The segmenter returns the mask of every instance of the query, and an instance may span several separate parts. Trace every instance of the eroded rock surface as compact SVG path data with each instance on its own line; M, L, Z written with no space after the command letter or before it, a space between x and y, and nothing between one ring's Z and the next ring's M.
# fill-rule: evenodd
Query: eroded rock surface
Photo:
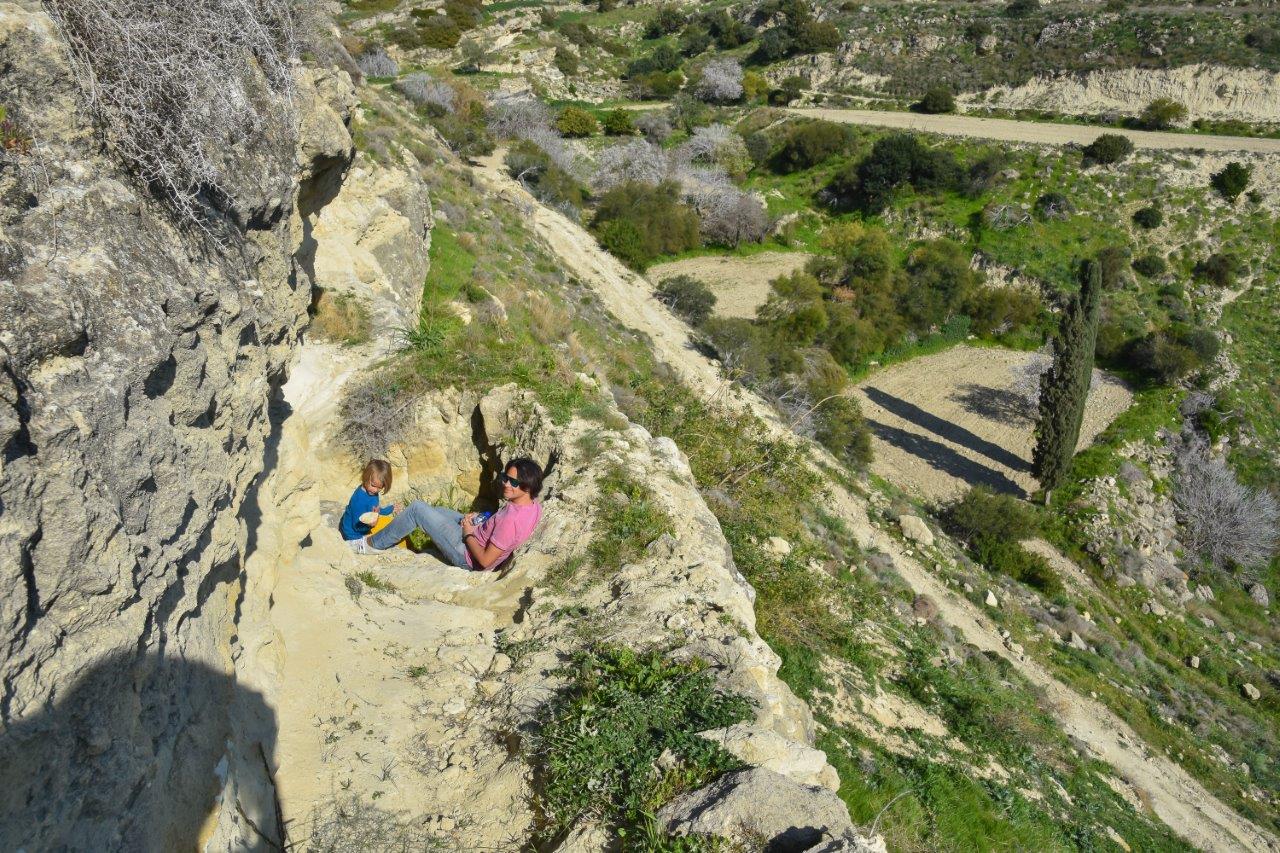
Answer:
M242 145L219 153L233 178L220 202L220 240L174 224L172 213L105 154L87 117L60 35L37 2L0 3L0 102L33 140L32 149L0 164L0 565L0 643L0 849L170 849L269 845L279 836L266 756L271 753L272 710L234 677L242 556L259 533L253 484L271 447L268 401L284 375L311 298L307 237L314 214L335 191L353 152L346 124L353 96L345 75L299 69L294 119L302 131L278 127L247 133Z

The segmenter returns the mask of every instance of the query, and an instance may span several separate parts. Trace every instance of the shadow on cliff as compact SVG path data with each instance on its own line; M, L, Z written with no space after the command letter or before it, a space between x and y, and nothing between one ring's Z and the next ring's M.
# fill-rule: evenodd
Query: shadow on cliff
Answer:
M200 663L151 655L124 653L110 656L77 675L67 674L68 687L55 692L48 708L7 725L0 733L0 850L173 851L207 849L282 850L280 818L269 761L276 737L276 717L261 695L237 684L233 676Z

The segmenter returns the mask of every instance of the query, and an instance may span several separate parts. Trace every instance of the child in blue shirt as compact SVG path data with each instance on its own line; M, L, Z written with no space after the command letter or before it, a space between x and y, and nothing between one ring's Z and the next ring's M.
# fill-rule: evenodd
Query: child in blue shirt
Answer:
M364 467L361 477L361 485L355 489L341 518L340 527L342 538L346 541L358 540L369 534L377 515L392 515L395 511L395 505L380 506L380 496L390 490L392 482L392 472L389 463L381 459L368 462Z

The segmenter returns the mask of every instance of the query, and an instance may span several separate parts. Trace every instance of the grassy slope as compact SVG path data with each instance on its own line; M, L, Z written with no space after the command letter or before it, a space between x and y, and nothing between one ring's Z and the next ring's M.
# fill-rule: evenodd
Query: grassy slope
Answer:
M1158 822L1135 812L1099 780L1104 769L1075 755L1024 681L981 656L962 664L930 664L943 637L933 628L916 629L901 614L907 594L894 574L875 575L848 535L820 512L822 483L798 473L786 450L763 439L755 425L708 409L655 365L644 342L603 316L590 292L564 275L524 228L515 212L478 199L459 170L437 165L426 170L435 204L448 214L448 225L438 229L419 345L395 357L388 366L405 394L450 383L484 387L511 380L534 389L559 418L574 413L602 420L600 430L612 429L590 389L572 378L579 370L608 380L629 415L656 433L670 435L686 453L731 544L736 562L757 588L759 630L784 657L783 675L798 692L814 699L825 728L823 744L846 780L841 793L858 819L868 821L903 790L911 792L885 811L879 825L899 849L1005 849L1033 840L1037 849L1115 848L1104 828L1114 827L1139 849L1178 849L1182 846ZM900 754L850 727L839 702L823 699L844 683L823 674L823 660L834 661L852 678L909 696L935 709L967 746L961 751L939 739L905 733L929 759ZM506 303L509 320L504 327L477 320L467 327L446 318L440 304L477 280ZM796 546L790 558L776 564L756 543L780 534ZM970 764L985 765L993 757L1010 773L1008 779L974 780ZM874 634L895 638L887 650L866 639ZM769 463L746 473L763 458Z

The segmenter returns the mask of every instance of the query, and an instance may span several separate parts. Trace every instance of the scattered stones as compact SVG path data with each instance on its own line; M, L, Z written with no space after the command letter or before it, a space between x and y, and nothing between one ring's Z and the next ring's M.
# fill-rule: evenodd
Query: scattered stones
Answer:
M1261 697L1261 693L1257 687L1250 683L1245 683L1241 685L1241 693L1248 699L1257 702Z
M898 522L905 538L922 546L933 546L935 539L933 533L923 519L914 515L903 515L899 517Z

